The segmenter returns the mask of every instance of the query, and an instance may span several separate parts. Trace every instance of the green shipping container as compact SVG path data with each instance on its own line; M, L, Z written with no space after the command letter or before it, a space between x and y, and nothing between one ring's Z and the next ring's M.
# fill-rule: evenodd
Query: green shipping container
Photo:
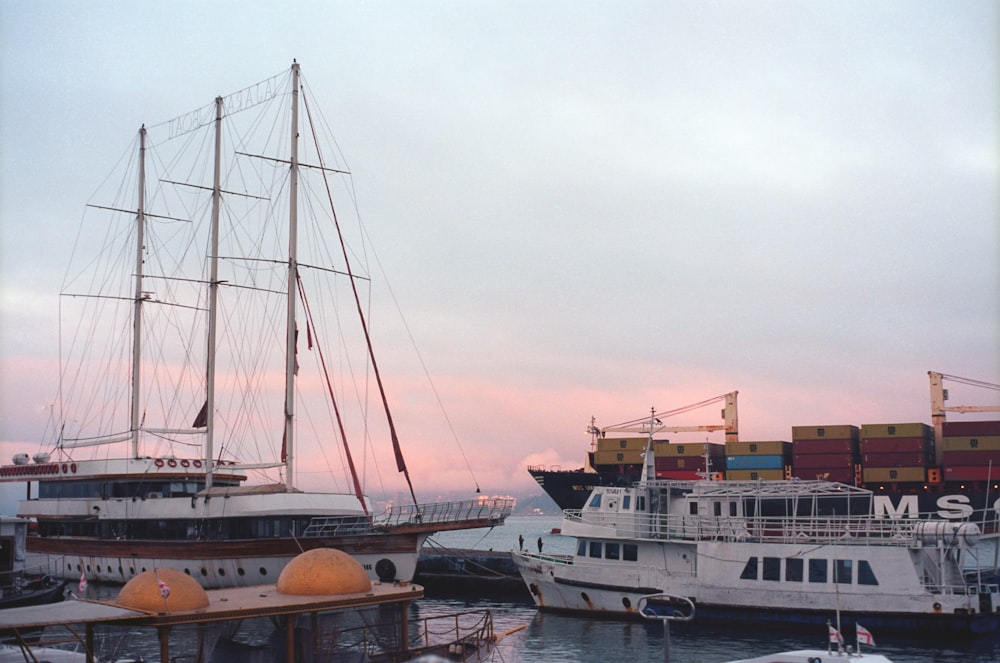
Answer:
M922 467L902 467L898 468L863 468L863 481L867 483L872 482L924 482L926 479L926 468Z
M659 457L673 457L678 456L689 457L694 456L699 457L703 457L707 451L709 456L713 458L717 458L725 455L725 446L721 444L711 443L675 443L667 445L655 447L655 454Z
M727 456L750 455L755 455L759 454L768 455L789 455L792 451L792 443L785 441L770 441L748 442L739 441L741 442L725 442L725 452Z
M860 435L860 430L857 426L851 425L833 425L829 426L796 426L792 427L792 440L814 440L825 439L844 440L848 439L853 440L858 440Z
M969 436L967 437L943 437L939 447L944 451L965 451L982 450L995 451L1000 450L1000 436Z

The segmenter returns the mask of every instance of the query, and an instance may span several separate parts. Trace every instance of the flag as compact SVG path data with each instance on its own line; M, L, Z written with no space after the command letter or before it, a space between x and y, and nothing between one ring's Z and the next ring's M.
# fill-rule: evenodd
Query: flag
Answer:
M829 634L829 642L832 644L842 645L844 641L838 629L831 625L828 626Z
M87 588L88 583L84 572L81 570L81 574L78 587L78 595L82 596L85 592Z
M170 594L170 589L167 583L162 580L158 580L158 586L161 596L166 600Z
M868 645L875 646L875 643L872 634L860 624L856 624L856 629L857 643L860 644L864 643Z

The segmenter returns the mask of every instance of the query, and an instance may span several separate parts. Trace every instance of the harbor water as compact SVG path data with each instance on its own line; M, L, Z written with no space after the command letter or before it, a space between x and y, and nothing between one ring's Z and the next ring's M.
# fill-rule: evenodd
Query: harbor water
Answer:
M505 662L596 663L664 661L663 630L660 622L642 623L538 612L530 601L468 600L424 598L412 608L420 616L472 608L492 609L497 634L524 626L500 642L492 660ZM809 648L826 649L826 634L798 630L789 632L702 624L695 622L670 625L671 663L718 663L778 651ZM560 526L561 518L546 516L509 517L505 525L488 530L472 530L443 533L434 536L430 544L447 547L502 551L517 550L521 536L526 550L537 551L539 537L544 552L571 554L574 549L573 540L552 532ZM888 657L896 663L1000 663L1000 635L940 641L906 637L898 634L874 634L876 645L871 651Z

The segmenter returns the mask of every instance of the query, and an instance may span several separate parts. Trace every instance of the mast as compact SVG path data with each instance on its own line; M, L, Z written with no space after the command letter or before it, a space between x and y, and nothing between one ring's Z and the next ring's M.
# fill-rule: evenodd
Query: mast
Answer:
M145 168L146 128L142 125L139 132L140 138L138 184L138 205L136 223L136 257L133 326L132 381L130 426L131 436L131 457L138 458L140 419L141 338L143 289L143 260L145 217Z
M297 281L297 213L298 161L298 115L300 70L298 63L293 61L292 74L291 142L289 201L288 271L287 282L286 359L285 420L283 452L286 476L286 490L290 492L294 489L293 484L293 468L294 446L293 434L294 412L294 398L296 358L295 285Z
M220 96L215 99L216 110L215 135L214 173L212 196L212 209L210 249L209 311L207 349L207 371L206 375L207 389L205 412L206 435L205 446L206 488L211 488L213 480L214 434L214 414L217 326L217 306L219 282L218 273L219 222L221 205L221 124L224 99Z

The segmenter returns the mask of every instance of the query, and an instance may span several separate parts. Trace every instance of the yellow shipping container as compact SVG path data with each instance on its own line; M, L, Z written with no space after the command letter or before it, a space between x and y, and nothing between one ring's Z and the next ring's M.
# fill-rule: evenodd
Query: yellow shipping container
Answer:
M736 481L766 480L785 480L785 473L784 469L773 469L771 470L730 470L726 472L726 476L727 480Z
M688 457L693 456L700 457L704 456L707 450L710 457L716 458L725 455L725 447L723 444L711 443L674 443L655 447L654 451L657 457L674 457L681 456Z
M866 424L861 426L861 439L897 437L904 438L912 438L923 437L929 439L933 438L933 429L928 425L921 423L901 423L897 424Z
M597 451L594 455L594 465L643 464L644 460L643 450L626 450L616 451Z
M870 482L924 482L926 479L926 468L922 467L903 467L899 468L863 468L863 481L867 483Z
M789 455L792 451L792 443L785 441L766 441L750 442L741 441L737 442L725 442L725 451L727 456L748 455Z
M622 438L599 438L597 441L597 451L645 450L648 442L648 437ZM653 442L660 442L655 440Z
M826 439L843 440L847 439L858 440L860 433L859 427L852 425L833 425L829 426L792 426L792 440L809 440Z
M938 446L945 451L971 451L982 450L995 451L1000 450L1000 436L972 436L958 437L953 436L949 437L943 437L941 442Z

